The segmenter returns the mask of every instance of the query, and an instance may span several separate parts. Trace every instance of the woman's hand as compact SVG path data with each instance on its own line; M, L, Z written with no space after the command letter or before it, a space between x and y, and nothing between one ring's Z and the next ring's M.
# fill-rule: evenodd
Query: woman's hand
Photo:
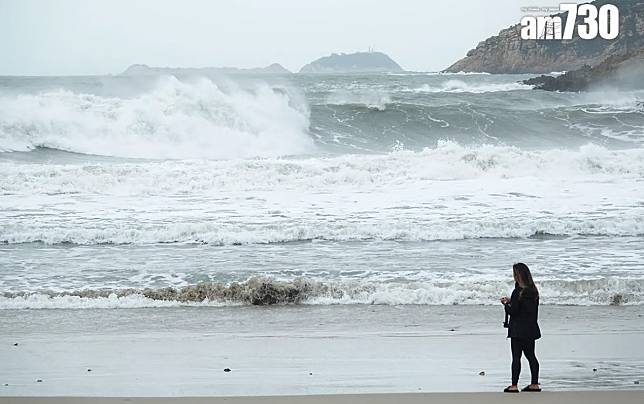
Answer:
M510 302L510 298L506 296L505 297L501 297L500 301L501 301L502 305L503 303L504 305L509 303Z

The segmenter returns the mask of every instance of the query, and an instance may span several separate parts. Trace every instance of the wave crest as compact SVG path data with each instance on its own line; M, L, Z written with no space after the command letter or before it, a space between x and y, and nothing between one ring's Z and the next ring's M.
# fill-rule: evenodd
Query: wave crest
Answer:
M110 98L62 90L32 95L0 98L0 151L27 151L40 146L87 154L145 158L200 158L221 159L287 155L309 152L314 145L308 135L309 115L307 106L286 89L270 87L266 84L258 84L255 88L243 89L230 83L226 89L207 79L184 83L173 77L161 78L154 91L134 98Z
M394 241L407 242L493 238L550 238L574 236L587 236L638 237L644 235L644 220L635 211L618 218L598 219L592 216L581 220L577 218L525 217L476 219L459 222L420 220L416 223L392 218L382 224L375 219L353 224L350 220L322 223L312 218L289 222L287 218L278 223L269 224L189 223L155 224L131 223L117 223L105 229L85 228L70 228L51 226L35 226L24 223L8 224L0 233L0 243L10 244L39 243L50 245L119 245L132 244L141 245L162 243L226 245L273 244L320 241L348 242L353 241Z
M352 105L363 106L367 108L379 111L385 111L387 104L391 103L391 98L389 94L385 92L373 90L365 91L348 91L338 91L334 92L327 97L326 103L330 105Z
M461 80L452 79L444 82L437 86L432 86L428 84L425 84L419 87L407 90L408 91L418 93L478 93L499 92L521 90L529 90L533 88L531 86L520 83L481 83L469 84Z
M497 296L507 292L508 282L498 281L481 282L473 284L469 282L423 282L389 283L362 281L321 281L299 277L291 281L281 281L263 277L254 277L244 281L227 284L217 283L201 283L178 288L170 287L139 289L111 289L68 291L12 292L0 295L0 309L51 308L113 308L156 307L190 305L209 305L214 306L308 304L319 305L342 304L428 305L481 304L496 304ZM545 304L599 305L644 305L644 279L601 278L597 279L563 280L546 280L539 283L541 301Z
M349 155L325 158L287 159L260 159L244 161L173 161L64 164L23 164L0 160L0 192L6 195L81 193L142 195L199 194L223 191L292 189L325 191L338 186L349 186L355 189L394 186L418 186L433 180L462 180L480 178L502 179L526 177L542 178L548 180L560 178L591 178L599 175L618 180L644 178L644 149L612 150L590 144L575 150L526 151L515 147L486 145L474 146L463 146L451 141L439 141L437 146L418 152L398 150L386 155Z

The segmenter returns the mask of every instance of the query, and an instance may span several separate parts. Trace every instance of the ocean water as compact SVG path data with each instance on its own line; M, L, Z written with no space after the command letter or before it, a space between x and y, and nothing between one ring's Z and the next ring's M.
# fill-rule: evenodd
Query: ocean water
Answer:
M580 94L548 93L517 83L528 76L506 75L411 73L332 76L317 75L209 77L0 77L0 310L35 308L107 308L271 304L322 305L380 304L391 305L489 305L511 290L511 263L522 261L531 266L545 305L644 305L644 93L602 91Z

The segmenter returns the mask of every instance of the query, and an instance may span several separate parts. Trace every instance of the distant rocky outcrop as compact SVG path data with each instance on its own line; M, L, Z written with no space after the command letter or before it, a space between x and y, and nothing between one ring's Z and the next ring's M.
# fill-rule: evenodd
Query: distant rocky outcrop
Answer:
M266 67L260 68L247 68L225 67L184 68L164 67L153 67L143 64L135 64L128 67L121 75L133 76L134 75L157 75L161 74L184 75L201 75L224 74L228 75L241 74L291 74L291 72L279 64L275 63Z
M595 66L611 56L627 54L644 47L644 0L597 0L592 3L599 7L607 3L616 5L620 11L620 32L618 38L611 40L605 40L599 37L591 40L583 40L576 35L570 40L523 40L520 36L520 24L514 25L479 43L476 48L469 51L466 56L447 68L446 72L530 73L547 73L555 71L567 71L579 69L585 65ZM565 21L567 14L557 14ZM577 22L581 24L581 16Z
M581 68L556 77L545 75L522 81L525 84L533 85L535 89L539 89L551 91L584 91L592 88L639 89L644 88L644 48L625 55L616 55L608 58L594 67L586 65Z
M377 72L399 72L404 70L399 65L386 54L379 52L358 52L349 54L343 53L322 57L304 66L300 69L300 73L354 73Z

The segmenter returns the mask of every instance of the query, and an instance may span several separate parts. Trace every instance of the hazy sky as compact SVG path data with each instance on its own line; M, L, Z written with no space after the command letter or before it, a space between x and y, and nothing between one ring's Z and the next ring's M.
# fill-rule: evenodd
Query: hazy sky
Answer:
M277 62L294 71L310 61L333 52L351 52L373 48L388 54L407 70L440 70L462 57L481 40L519 21L522 15L520 7L535 3L515 0L459 0L439 1L417 0L201 0L0 0L0 75L58 75L119 73L132 63L143 63L154 66L226 66L255 67ZM537 1L538 5L552 5L556 3Z

